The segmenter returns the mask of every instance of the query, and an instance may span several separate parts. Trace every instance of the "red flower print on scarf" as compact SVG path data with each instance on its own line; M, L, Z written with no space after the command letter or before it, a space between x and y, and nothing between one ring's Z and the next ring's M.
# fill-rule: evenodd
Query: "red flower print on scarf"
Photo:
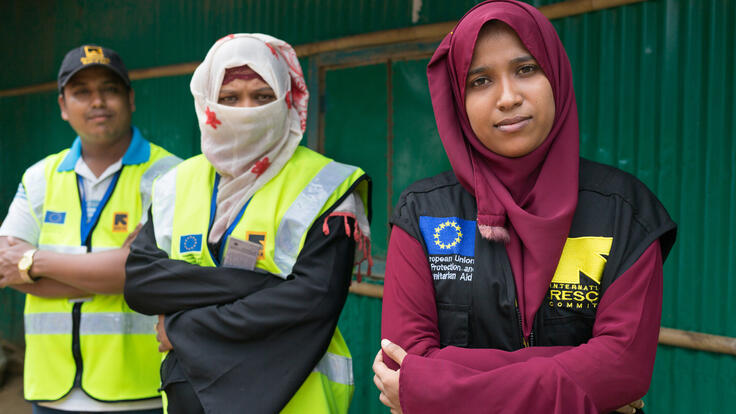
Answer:
M251 168L251 172L259 176L271 165L270 161L268 157L264 157L264 158L256 162L252 169Z
M207 118L207 122L206 120L205 124L212 126L213 129L217 129L217 125L222 124L222 122L217 119L215 113L212 111L210 111L209 107L206 107L206 111L205 111Z

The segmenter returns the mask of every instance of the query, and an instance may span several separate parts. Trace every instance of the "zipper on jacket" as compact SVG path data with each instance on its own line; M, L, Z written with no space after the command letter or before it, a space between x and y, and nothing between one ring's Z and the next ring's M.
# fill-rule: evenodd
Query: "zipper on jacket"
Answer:
M530 346L529 342L528 342L526 337L524 335L522 321L520 311L518 305L518 303L515 299L515 309L517 318L518 326L520 331L521 341L522 344L525 348Z
M522 322L520 310L518 306L518 303L515 299L515 307L517 319L521 337L521 342L524 348L530 347L535 345L534 334L533 328L531 331L528 340L524 335Z
M82 302L77 302L73 304L72 317L72 351L76 368L76 372L74 382L75 386L81 387L81 380L83 365L80 343L80 334L81 310Z

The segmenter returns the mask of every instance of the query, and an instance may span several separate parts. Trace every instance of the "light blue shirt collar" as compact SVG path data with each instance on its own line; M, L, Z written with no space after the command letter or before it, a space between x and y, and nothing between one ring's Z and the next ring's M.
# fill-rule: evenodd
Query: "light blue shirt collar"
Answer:
M149 160L151 151L149 142L143 138L138 128L134 126L132 128L132 138L128 148L122 158L122 165L132 165L144 163ZM78 136L73 143L67 155L57 168L57 172L62 172L74 170L77 162L81 156L81 140Z

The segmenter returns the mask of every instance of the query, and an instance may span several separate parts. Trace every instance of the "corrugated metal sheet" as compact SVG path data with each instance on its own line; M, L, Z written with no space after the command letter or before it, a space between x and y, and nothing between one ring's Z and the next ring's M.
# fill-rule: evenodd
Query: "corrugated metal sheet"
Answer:
M411 24L411 0L248 0L180 1L176 0L136 1L115 0L102 2L91 0L49 2L41 0L22 1L16 0L1 5L0 26L5 38L22 39L22 42L5 42L2 53L3 62L12 62L0 76L0 89L4 89L54 80L58 66L66 51L84 42L97 42L117 50L124 58L129 69L150 67L201 60L214 41L228 33L241 32L262 32L272 34L295 45L374 31L407 26Z
M670 1L655 2L567 19L557 23L573 62L581 118L582 152L588 156L617 166L638 176L657 193L679 225L679 239L665 267L663 326L736 337L736 326L732 312L736 293L734 257L736 246L731 236L736 230L736 213L733 208L736 185L736 132L734 128L736 85L733 81L736 4L732 1ZM660 347L653 384L648 397L655 412L733 412L736 408L735 357Z
M736 230L736 212L733 207L736 190L736 133L733 120L736 113L736 85L733 81L736 14L736 3L732 1L669 1L654 2L566 19L556 24L564 41L573 64L581 123L583 154L633 173L656 192L679 225L679 239L665 267L664 304L662 324L666 326L721 335L736 336L736 325L732 311L736 294L734 255L736 244L731 236ZM733 412L736 408L736 358L660 346L654 379L648 400L654 412Z
M736 234L736 101L736 85L733 75L736 64L736 0L657 0L555 21L572 62L581 124L582 155L619 167L640 177L661 199L680 226L679 239L665 267L663 326L736 337L736 315L732 314L736 292L736 243L730 235ZM6 42L0 52L7 69L0 74L0 89L53 80L65 50L85 41L97 41L119 50L131 69L200 60L213 40L226 33L238 31L265 31L298 44L367 32L411 25L415 1L308 0L176 2L85 1L48 3L37 0L29 3L17 1L0 6L0 34L23 42ZM688 412L720 413L736 411L736 358L660 346L651 390L646 399L650 412ZM0 99L0 205L4 210L10 202L23 169L43 155L67 147L74 133L59 118L53 92ZM416 169L410 165L412 152L422 150L422 160L431 159L429 170L445 161L440 151L432 152L425 138L435 140L426 91L422 92L423 61L392 62L393 154L391 164L370 159L360 164L375 169L377 182L390 173L393 185L389 190L387 177L374 191L395 197L424 167ZM198 152L197 126L188 89L189 76L135 82L138 111L134 119L147 135L184 157ZM353 412L380 412L366 363L378 351L380 301L350 296L340 323L355 359L358 388ZM360 86L361 78L349 78L347 70L327 76L327 109L351 105L354 100L364 98L378 105L387 105L386 91ZM0 295L0 335L20 341L22 297L4 289ZM458 19L474 2L424 2L417 13L419 24ZM355 86L362 95L332 92L330 81L339 78L343 87ZM388 199L373 205L388 217ZM325 142L330 152L348 144ZM326 119L328 129L341 120ZM354 140L346 131L339 140ZM539 6L553 1L533 3Z
M136 1L116 0L103 2L90 0L48 2L41 0L11 0L1 5L0 24L3 33L23 41L5 43L2 53L4 62L14 62L0 76L0 90L54 80L59 63L67 50L85 42L97 42L117 50L124 58L129 69L146 68L200 60L215 40L229 33L242 32L261 32L271 34L296 45L370 32L457 19L478 1L465 0L455 2L420 0L239 0L180 1L176 0ZM554 3L560 0L536 0L528 2L536 6Z

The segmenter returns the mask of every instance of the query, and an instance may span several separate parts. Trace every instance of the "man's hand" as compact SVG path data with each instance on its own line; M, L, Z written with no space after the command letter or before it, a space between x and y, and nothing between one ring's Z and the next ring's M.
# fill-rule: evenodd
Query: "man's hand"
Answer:
M386 339L381 340L382 349L377 354L373 364L374 378L374 382L380 392L379 398L382 403L389 408L392 414L402 414L399 398L399 383L400 369L396 371L389 368L383 361L382 352L383 352L400 366L407 354L399 345L392 343Z
M167 336L164 325L164 315L158 315L158 321L156 325L156 338L159 343L158 351L163 353L172 350L173 348Z
M0 288L12 285L25 284L26 282L21 276L18 268L18 264L24 253L29 250L35 248L32 245L13 237L7 237L6 242L7 244L4 248L0 248Z
M129 234L121 247L124 248L130 248L130 246L137 236L140 231L142 227L142 224L138 224L134 230L130 233Z
M644 402L640 399L639 399L615 410L616 412L626 414L632 414L636 413L637 409L640 409L644 407Z

